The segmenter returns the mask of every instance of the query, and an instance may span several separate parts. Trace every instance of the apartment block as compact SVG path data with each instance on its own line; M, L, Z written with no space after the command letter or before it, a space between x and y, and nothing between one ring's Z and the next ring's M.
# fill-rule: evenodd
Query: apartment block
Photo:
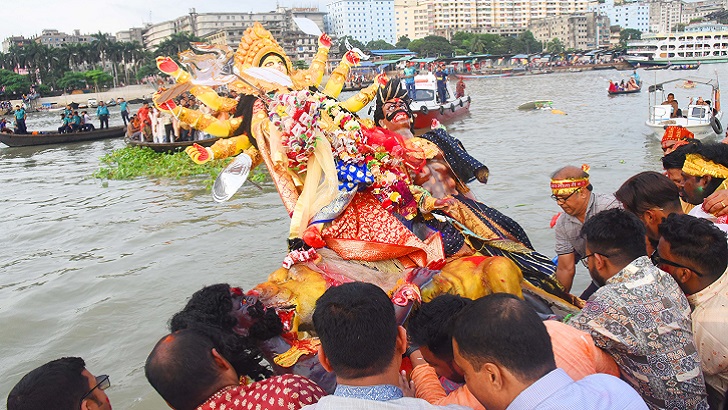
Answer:
M595 12L587 12L585 13L577 13L566 15L548 17L543 19L535 19L530 22L528 28L533 34L536 40L540 41L544 45L555 38L559 39L566 49L586 50L601 47L608 47L610 44L610 21L608 17L599 14Z
M396 42L395 12L394 7L395 0L330 0L327 5L328 16L327 29L333 35L340 38L345 36L349 36L365 44L371 41L384 40L391 44Z
M650 3L640 2L625 2L621 4L615 4L615 0L605 0L604 2L590 7L590 11L595 11L600 14L608 17L612 25L617 25L624 29L626 28L638 30L642 32L646 32L650 30L651 13L650 14L651 7Z

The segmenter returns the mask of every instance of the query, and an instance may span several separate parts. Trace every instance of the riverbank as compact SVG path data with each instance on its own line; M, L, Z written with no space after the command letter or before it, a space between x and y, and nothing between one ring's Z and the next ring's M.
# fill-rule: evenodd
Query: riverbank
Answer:
M73 102L82 104L86 104L89 98L95 98L99 101L108 101L112 99L122 98L129 100L140 98L148 98L157 90L153 87L148 85L132 85L128 86L114 88L107 91L99 92L72 94L64 94L60 96L52 97L42 97L37 100L37 106L41 106L45 103L56 104L63 106ZM21 100L11 100L13 106L21 103Z

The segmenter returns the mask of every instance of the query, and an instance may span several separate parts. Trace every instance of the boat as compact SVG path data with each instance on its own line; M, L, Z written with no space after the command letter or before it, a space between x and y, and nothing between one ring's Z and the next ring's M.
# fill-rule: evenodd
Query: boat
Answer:
M669 63L665 65L659 65L649 66L645 68L646 71L661 70L669 69L670 65Z
M608 95L612 96L613 95L618 95L627 94L640 93L641 91L641 86L640 84L639 88L630 90L622 90L614 91L606 90L608 91Z
M70 143L122 137L125 133L126 127L122 126L118 126L105 129L98 129L91 131L74 132L70 133L44 132L40 132L36 131L28 134L12 134L0 133L0 141L6 145L12 147L46 145Z
M130 139L126 136L125 141L128 145L139 147L147 147L158 153L172 153L180 151L196 143L197 144L206 147L212 146L221 137L217 137L200 140L190 141L180 141L168 143L162 143L148 142Z
M663 33L655 34L643 34L641 40L635 40L627 42L627 53L624 60L634 65L655 65L660 66L705 63L721 63L728 62L728 31L710 31L706 32L678 32L667 34Z
M722 115L720 103L720 93L718 79L690 78L676 78L649 86L649 114L645 124L652 129L657 138L661 138L665 127L671 125L677 125L682 126L694 133L696 138L705 138L723 136L724 129L720 122ZM709 97L714 104L710 105L689 104L686 109L680 110L681 116L671 118L673 107L669 105L661 105L670 92L666 92L665 86L674 83L683 84L689 81L698 88L710 88ZM694 91L689 91L694 95L700 95Z
M518 110L525 110L546 109L552 109L553 100L535 100L533 101L529 101L518 106Z
M696 70L700 67L700 63L699 62L695 64L671 64L669 68L671 69L669 70Z
M468 95L458 98L453 98L454 95L448 83L448 93L449 97L445 103L441 104L437 101L437 86L435 76L431 73L415 76L415 97L410 104L410 108L415 115L414 126L417 129L426 129L431 127L432 120L436 120L443 124L451 121L455 118L469 112L471 97ZM406 88L406 86L403 82L401 87Z

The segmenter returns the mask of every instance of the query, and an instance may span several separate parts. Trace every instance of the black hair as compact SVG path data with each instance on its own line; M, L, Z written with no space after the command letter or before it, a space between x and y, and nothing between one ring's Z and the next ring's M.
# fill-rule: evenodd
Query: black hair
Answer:
M221 387L222 372L217 365L212 354L212 350L217 348L212 339L203 333L190 329L184 329L164 337L157 343L148 357L145 364L145 376L151 385L170 406L178 410L193 410L204 402Z
M693 139L685 145L681 146L672 152L668 154L661 158L662 163L665 170L672 169L682 169L687 154L695 152L702 144L699 140Z
M244 135L248 136L251 143L257 150L258 146L255 138L249 137L253 134L251 130L254 104L258 99L259 97L255 95L242 94L238 102L234 116L236 118L242 118L242 121L240 125L234 133L235 136L244 134Z
M705 159L727 167L728 167L728 145L721 143L713 143L709 144L703 144L696 149L695 153L701 156ZM720 185L724 180L723 178L712 178L710 183L705 186L705 191L706 196L712 194Z
M379 374L389 366L394 357L398 330L393 304L384 291L373 284L361 282L353 282L330 288L317 300L313 318L314 326L322 345L323 350L337 376L352 379L365 377Z
M271 370L261 365L262 355L256 344L256 339L240 335L234 332L233 328L237 325L237 320L232 315L233 301L228 284L216 284L205 287L194 293L183 310L175 314L170 321L170 332L174 332L184 329L193 329L212 338L216 342L218 352L231 363L239 375L245 375L255 380L261 380L271 375ZM270 310L271 314L275 314L275 310ZM282 333L282 325L278 334Z
M57 410L78 410L81 399L90 389L88 379L82 373L85 368L85 363L83 359L78 357L63 357L49 362L33 370L24 376L13 388L10 392L7 399L7 410L46 410L50 408Z
M405 102L405 109L411 119L414 118L410 105L412 101L405 87L403 87L400 79L390 79L385 86L379 88L376 95L375 108L373 115L374 122L378 127L380 120L385 119L385 115L383 109L384 104L388 101L395 98L399 98ZM414 121L411 122L410 130L414 132Z
M695 266L697 271L702 274L717 277L723 274L728 266L728 244L726 240L726 234L711 221L687 215L671 214L658 226L658 231L662 238L669 243L671 253L687 261L693 266Z
M581 236L585 238L589 249L594 252L610 258L616 263L628 263L639 257L646 255L646 245L645 241L646 229L643 223L633 214L621 209L615 208L600 212L587 220L582 227Z
M621 202L625 210L639 216L650 209L657 208L663 208L666 212L677 211L681 209L679 190L675 184L667 177L657 172L651 171L645 171L631 177L626 181L622 185L614 194L617 200Z
M459 354L479 370L485 363L495 363L501 365L524 381L535 381L556 368L551 340L544 324L530 305L513 295L504 293L496 293L478 299L462 310L455 321L453 336L458 346Z
M438 357L444 360L449 360L453 359L452 343L453 319L461 310L470 304L472 300L455 295L445 294L432 299L429 303L424 303L410 314L407 327L408 335L412 343L419 346L425 346Z

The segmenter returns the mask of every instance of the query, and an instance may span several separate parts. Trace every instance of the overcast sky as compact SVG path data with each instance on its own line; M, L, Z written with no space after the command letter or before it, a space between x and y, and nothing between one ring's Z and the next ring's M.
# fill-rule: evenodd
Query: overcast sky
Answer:
M199 13L206 12L255 12L274 11L276 0L210 0L206 1L194 0L55 0L0 0L2 4L3 17L0 21L0 41L12 35L22 35L28 37L38 34L44 29L56 29L62 32L70 33L75 29L80 29L82 34L91 34L100 31L113 34L131 27L142 27L144 23L157 23L187 14L192 7ZM278 4L287 7L317 7L325 8L326 0L278 0Z

